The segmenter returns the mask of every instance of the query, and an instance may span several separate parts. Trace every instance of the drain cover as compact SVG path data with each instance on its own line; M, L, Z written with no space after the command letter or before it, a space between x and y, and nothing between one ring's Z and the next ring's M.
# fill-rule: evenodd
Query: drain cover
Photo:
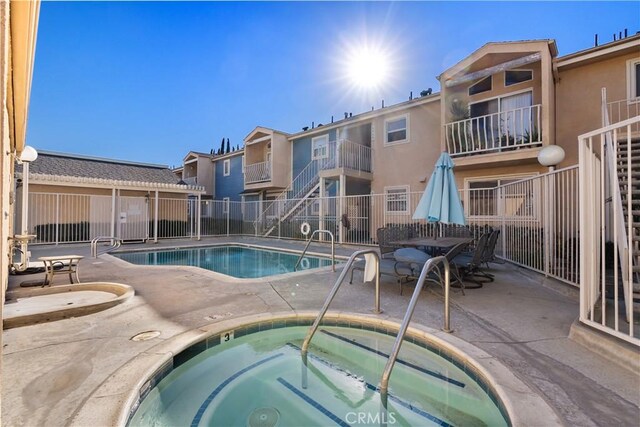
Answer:
M277 426L279 421L280 415L277 409L267 407L269 408L258 408L253 411L249 416L247 422L247 427L273 427Z
M156 330L153 330L149 331L145 331L137 334L130 338L130 340L135 341L143 341L150 340L159 336L160 336L161 332Z

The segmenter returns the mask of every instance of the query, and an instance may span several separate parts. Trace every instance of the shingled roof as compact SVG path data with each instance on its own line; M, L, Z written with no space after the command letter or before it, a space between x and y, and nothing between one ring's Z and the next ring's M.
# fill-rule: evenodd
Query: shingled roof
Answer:
M30 175L34 174L83 178L90 178L123 181L131 181L164 184L178 184L178 178L167 166L110 159L44 151L39 151L38 158L30 164Z

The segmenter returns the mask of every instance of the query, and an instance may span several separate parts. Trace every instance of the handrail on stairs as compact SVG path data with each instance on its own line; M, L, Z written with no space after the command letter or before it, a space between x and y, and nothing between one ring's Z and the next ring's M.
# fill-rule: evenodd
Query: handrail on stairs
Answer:
M317 234L324 233L329 235L331 239L331 249L332 269L335 273L335 240L334 236L332 232L328 230L315 230L311 235L303 251L297 261L294 267L294 271L296 271L299 265L307 251L312 241L313 237Z
M380 294L379 277L380 257L376 249L365 249L352 253L325 301L314 322L307 333L301 348L302 364L302 388L306 389L308 384L307 371L307 362L308 350L311 340L318 328L322 319L326 313L337 292L342 284L350 268L357 257L367 254L374 255L376 272L375 279L375 290L374 313L377 314L383 313L380 307Z
M120 239L118 239L112 236L99 236L92 239L91 244L91 255L93 258L97 258L98 254L97 246L99 242L107 242L107 241L111 242L111 246L106 252L114 250L120 247L121 243Z
M449 333L453 331L450 328L450 268L449 263L445 256L438 256L428 260L423 267L407 309L388 360L382 374L379 388L381 399L382 410L381 419L381 425L386 425L388 394L388 386L391 373L397 358L416 305L421 292L428 275L431 270L441 263L444 265L445 274L444 275L444 296L445 300L444 305L444 324L443 331Z

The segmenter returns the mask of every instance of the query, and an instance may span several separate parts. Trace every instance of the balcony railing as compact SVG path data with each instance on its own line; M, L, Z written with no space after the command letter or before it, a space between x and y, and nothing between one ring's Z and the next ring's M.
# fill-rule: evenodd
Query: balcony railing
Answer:
M269 161L264 162L256 163L245 166L245 183L256 183L270 181L271 179L271 162Z
M453 156L457 156L506 151L521 148L528 148L542 144L541 109L541 104L526 107L514 109L458 121L446 124L444 129L448 152Z
M320 169L324 170L338 168L342 168L371 173L371 148L364 145L355 143L348 140L330 141L327 147L326 156L319 159L320 163Z

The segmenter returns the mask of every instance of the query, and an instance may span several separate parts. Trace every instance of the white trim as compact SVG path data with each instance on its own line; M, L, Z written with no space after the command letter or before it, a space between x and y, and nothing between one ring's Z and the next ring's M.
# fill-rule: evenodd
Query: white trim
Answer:
M383 187L384 201L383 199L384 205L384 210L385 214L394 215L404 215L409 214L410 202L410 185L400 185L398 186L387 186ZM405 203L406 207L404 211L390 211L386 208L388 208L388 202L389 202L387 198L389 190L404 190L406 198Z
M638 58L633 58L626 61L626 76L627 98L627 103L635 103L640 101L640 96L636 96L635 93L637 89L640 82L636 81L635 66L640 63L640 57L636 57Z
M326 134L312 138L311 143L311 160L315 160L328 158L329 156L329 134ZM316 143L320 141L320 140L324 140L325 144L324 146L325 150L324 155L320 156L315 156L316 146L315 148Z
M383 146L393 146L399 144L410 143L410 115L407 111L407 113L387 118L384 121L383 127L384 129L384 139ZM388 123L400 120L405 118L405 139L388 142L388 133L387 127Z
M223 176L230 176L231 170L231 168L230 159L225 159L223 162Z
M479 80L467 88L467 94L469 97L479 95L486 92L491 92L493 89L493 75L489 75ZM487 90L479 92L472 94L470 92L471 88L478 84L486 79L490 79L491 83L491 87Z
M468 103L469 107L474 104L480 103L497 99L504 98L524 93L528 92L532 92L532 103L534 102L533 97L533 87L529 87L529 88L522 89L504 94L497 95L492 97L474 101ZM536 105L535 103L531 105Z
M223 214L227 214L229 213L230 201L230 197L224 197L222 200L223 204L222 205L222 212Z
M241 167L243 176L245 173L245 155L243 154L241 158L241 165L242 165Z
M30 185L38 184L43 185L65 186L87 188L106 188L111 189L113 188L125 190L140 190L147 191L151 189L168 192L189 193L205 193L204 186L197 186L173 184L136 181L124 181L108 179L52 175L33 173L29 173ZM22 173L16 173L16 177L21 177Z
M534 80L534 70L532 69L511 69L509 70L505 70L503 73L503 84L505 88L515 86L524 83L529 82ZM531 72L531 78L526 80L508 85L507 86L506 77L507 72L508 72L512 71L521 72L526 71Z
M574 53L558 58L554 61L557 67L562 67L592 59L605 55L618 52L619 51L634 47L639 45L638 39L634 38L633 40L627 40L623 43L599 50L600 47L592 48L597 50L589 52L588 49L586 53L583 51ZM628 38L635 37L632 36Z

